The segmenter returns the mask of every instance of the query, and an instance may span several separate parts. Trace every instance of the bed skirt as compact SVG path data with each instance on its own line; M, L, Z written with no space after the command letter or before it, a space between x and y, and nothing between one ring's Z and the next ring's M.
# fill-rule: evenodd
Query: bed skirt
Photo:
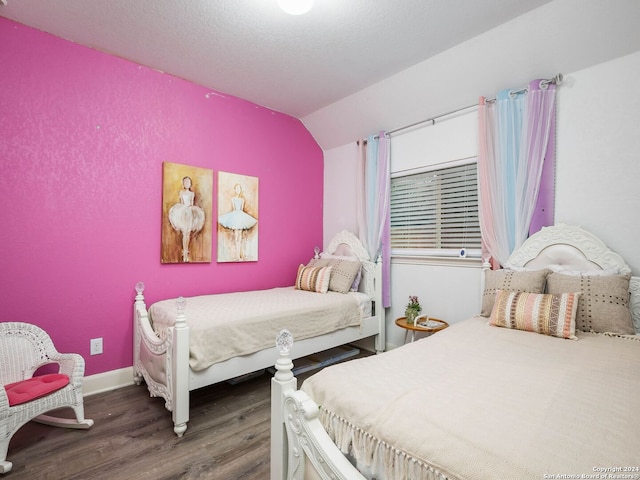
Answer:
M319 418L326 431L343 454L352 459L358 458L363 460L356 465L359 471L368 479L407 478L414 480L452 480L433 466L422 461L401 450L396 448L355 426L340 416L321 407Z

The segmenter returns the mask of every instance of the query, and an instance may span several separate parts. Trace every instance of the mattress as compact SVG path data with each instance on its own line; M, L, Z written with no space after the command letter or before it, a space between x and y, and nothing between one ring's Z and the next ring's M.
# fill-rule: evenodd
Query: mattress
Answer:
M576 340L568 340L527 332L488 326L486 319L474 318L453 325L434 335L380 355L355 360L327 368L306 380L301 388L321 407L321 419L327 431L341 450L355 459L359 469L379 479L495 479L590 478L610 467L637 468L626 473L638 476L640 464L640 430L637 416L640 411L640 343L637 339L578 332Z
M362 319L371 314L371 298L364 294L355 292L345 294L330 291L324 294L299 290L287 286L273 289L212 295L206 295L187 298L185 313L190 330L190 366L195 371L203 370L216 363L238 356L250 354L273 346L276 335L283 328L290 330L297 341L318 336L344 328L361 325ZM161 338L166 337L167 327L174 325L176 313L175 298L154 303L149 309L153 327Z

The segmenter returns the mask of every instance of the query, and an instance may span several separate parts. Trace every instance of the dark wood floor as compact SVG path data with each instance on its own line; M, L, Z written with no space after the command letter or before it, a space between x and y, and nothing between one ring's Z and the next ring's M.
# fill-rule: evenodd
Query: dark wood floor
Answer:
M0 476L0 480L171 480L180 479L265 480L269 478L270 434L270 373L232 386L225 382L190 393L190 420L185 434L181 439L174 435L170 412L166 410L162 399L149 397L146 386L131 386L85 398L85 415L96 422L90 430L72 430L46 426L31 422L20 429L11 440L7 459L13 463L12 471ZM298 376L299 384L313 372Z

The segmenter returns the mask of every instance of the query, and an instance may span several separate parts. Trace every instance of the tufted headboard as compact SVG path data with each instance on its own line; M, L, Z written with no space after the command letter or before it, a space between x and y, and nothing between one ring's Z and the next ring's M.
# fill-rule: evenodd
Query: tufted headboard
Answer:
M504 268L520 269L524 268L531 269L548 268L557 272L569 271L580 272L599 270L622 274L631 274L631 269L621 256L608 248L598 237L578 226L561 223L554 226L545 227L527 239L510 257ZM629 289L630 296L629 303L634 326L636 333L640 335L640 277L632 276Z

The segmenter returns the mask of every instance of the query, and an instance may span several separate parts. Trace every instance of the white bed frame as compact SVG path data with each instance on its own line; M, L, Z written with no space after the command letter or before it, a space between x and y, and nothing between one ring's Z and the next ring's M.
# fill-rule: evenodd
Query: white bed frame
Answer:
M215 364L203 371L192 371L189 364L189 325L183 308L178 307L175 325L169 328L165 339L160 339L151 326L147 307L143 296L144 284L140 281L137 285L133 313L134 324L133 361L134 382L139 385L144 380L152 397L162 397L165 401L165 407L172 412L175 433L181 437L186 430L189 419L189 392L193 390L264 369L273 366L279 355L273 347L248 355L237 357ZM298 358L369 337L375 337L375 349L383 352L385 348L385 318L382 303L381 261L371 262L368 254L357 237L347 231L343 231L335 236L324 252L331 254L342 251L346 248L363 263L363 276L360 289L373 294L375 311L372 316L364 319L362 325L349 327L317 337L297 342L295 348L290 352L291 358Z
M282 331L275 343L281 355L276 364L276 374L272 380L271 415L271 480L301 480L307 478L330 480L366 480L333 443L318 418L319 408L303 391L297 389L297 381L292 372L293 364L289 353L293 343L290 332ZM507 266L512 268L523 267L543 268L549 266L563 266L567 269L580 271L617 269L621 273L631 273L631 269L618 254L612 251L597 237L579 227L563 224L547 227L532 236L510 257ZM630 288L630 306L636 332L640 333L640 277L631 277Z

